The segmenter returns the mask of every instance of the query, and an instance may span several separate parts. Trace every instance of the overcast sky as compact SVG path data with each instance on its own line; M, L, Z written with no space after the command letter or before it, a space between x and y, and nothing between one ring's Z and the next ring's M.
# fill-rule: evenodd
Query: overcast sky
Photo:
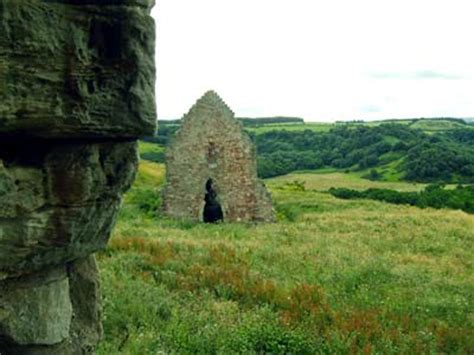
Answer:
M180 118L203 93L210 89L216 90L238 116L256 117L281 115L302 117L309 121L323 121L415 117L474 117L474 0L162 0L158 0L153 14L157 22L157 100L159 119Z

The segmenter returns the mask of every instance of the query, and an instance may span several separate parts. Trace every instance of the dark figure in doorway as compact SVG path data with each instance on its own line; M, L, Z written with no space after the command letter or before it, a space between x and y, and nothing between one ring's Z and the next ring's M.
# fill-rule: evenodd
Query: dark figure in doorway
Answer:
M220 205L217 200L217 195L213 187L213 182L210 178L206 183L205 205L203 215L203 221L206 223L215 223L223 221L223 214L222 209Z

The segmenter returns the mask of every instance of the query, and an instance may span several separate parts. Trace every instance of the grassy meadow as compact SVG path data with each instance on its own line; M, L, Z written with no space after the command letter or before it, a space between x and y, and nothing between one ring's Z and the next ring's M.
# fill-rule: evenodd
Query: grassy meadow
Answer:
M421 209L366 200L339 200L324 192L331 186L362 188L383 186L405 191L421 189L419 184L370 182L354 175L335 172L294 174L265 181L273 196L279 223L258 225L248 224L207 225L167 219L159 215L160 188L164 181L164 165L142 161L136 183L127 195L114 233L107 250L98 255L102 281L105 338L99 349L98 354L262 354L267 353L304 354L327 353L375 354L450 353L471 355L474 351L474 321L473 306L474 284L473 264L474 216L452 210Z

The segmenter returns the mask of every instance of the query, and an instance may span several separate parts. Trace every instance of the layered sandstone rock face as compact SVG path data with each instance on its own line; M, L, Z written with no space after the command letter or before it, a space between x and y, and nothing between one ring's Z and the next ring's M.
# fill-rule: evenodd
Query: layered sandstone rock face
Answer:
M98 276L93 253L105 247L118 212L123 194L133 181L138 162L136 140L139 136L153 134L155 126L154 71L154 24L149 14L153 0L0 0L0 354L85 354L93 352L101 336Z
M225 222L272 222L275 218L270 195L263 184L257 177L256 151L249 137L243 130L240 123L235 119L234 114L221 98L212 90L202 96L184 117L180 128L166 152L166 185L163 193L164 213L171 217L205 222L207 210L219 209L218 216ZM212 186L212 199L210 196L210 182ZM208 201L212 200L210 207Z

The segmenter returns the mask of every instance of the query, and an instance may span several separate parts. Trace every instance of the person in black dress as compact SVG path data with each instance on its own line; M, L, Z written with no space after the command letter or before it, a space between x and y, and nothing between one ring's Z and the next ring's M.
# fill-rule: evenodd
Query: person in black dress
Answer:
M203 221L206 223L217 223L223 221L223 214L222 209L220 205L217 200L217 195L213 187L213 182L210 178L206 183L205 205L203 215Z

